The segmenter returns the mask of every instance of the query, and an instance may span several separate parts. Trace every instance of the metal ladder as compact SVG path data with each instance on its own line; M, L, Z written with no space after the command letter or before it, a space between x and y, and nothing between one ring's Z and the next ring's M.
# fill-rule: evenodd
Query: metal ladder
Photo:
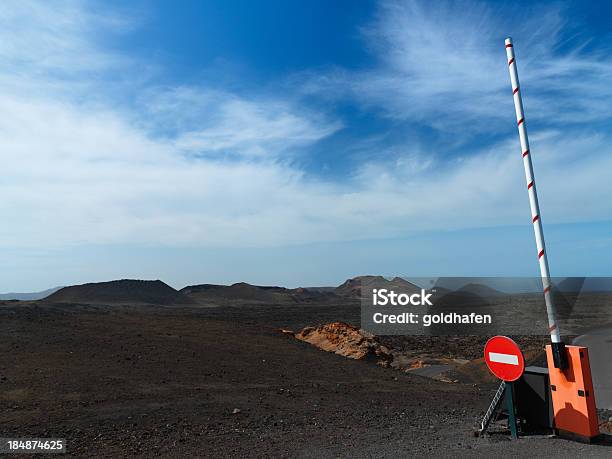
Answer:
M481 436L485 433L490 423L493 419L495 413L501 401L505 391L506 386L506 382L502 381L494 396L492 401L481 423L481 427L479 433Z

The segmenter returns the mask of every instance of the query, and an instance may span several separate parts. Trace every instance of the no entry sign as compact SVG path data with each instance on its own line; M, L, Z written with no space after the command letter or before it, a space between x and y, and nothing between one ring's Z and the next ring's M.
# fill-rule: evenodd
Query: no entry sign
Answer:
M496 336L488 340L485 346L485 360L491 372L499 378L507 382L517 381L522 375L525 367L523 354L517 344L510 338L503 336Z

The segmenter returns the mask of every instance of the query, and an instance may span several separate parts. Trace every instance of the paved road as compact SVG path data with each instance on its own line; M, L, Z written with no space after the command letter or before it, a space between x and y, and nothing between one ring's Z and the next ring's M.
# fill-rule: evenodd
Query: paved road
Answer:
M593 331L574 339L573 344L589 347L589 354L597 407L605 409L612 409L612 327L608 327Z

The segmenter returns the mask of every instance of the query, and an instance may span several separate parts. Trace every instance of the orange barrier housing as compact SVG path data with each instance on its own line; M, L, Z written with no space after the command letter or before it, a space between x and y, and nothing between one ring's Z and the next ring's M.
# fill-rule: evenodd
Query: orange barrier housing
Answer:
M555 428L559 431L560 435L568 434L572 436L576 436L585 441L590 441L599 435L599 428L588 353L588 347L566 345L569 365L568 370L562 371L554 367L551 345L547 345L546 349L553 407Z

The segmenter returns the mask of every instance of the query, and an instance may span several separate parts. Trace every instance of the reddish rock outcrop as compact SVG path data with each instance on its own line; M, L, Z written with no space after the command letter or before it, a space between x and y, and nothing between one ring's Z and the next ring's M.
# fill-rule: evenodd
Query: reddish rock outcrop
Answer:
M307 327L295 334L295 338L309 343L325 351L334 353L349 358L359 360L372 360L381 365L388 366L393 359L391 350L386 347L379 342L376 337L351 325L341 322L334 322L316 327Z

